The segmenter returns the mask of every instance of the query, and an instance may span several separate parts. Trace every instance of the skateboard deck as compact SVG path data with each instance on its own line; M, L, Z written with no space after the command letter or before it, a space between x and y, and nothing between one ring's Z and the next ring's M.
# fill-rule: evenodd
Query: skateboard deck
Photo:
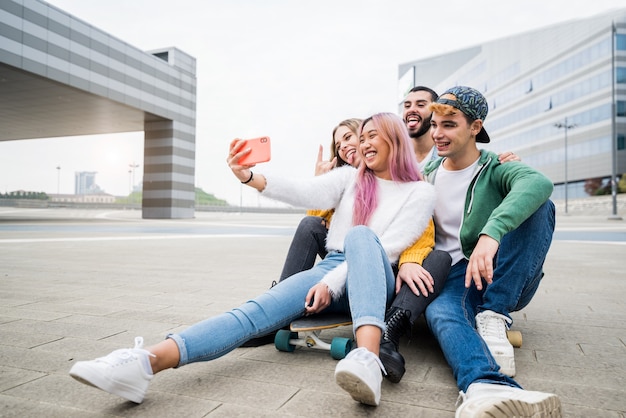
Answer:
M352 319L348 314L332 313L322 313L319 314L302 317L291 322L290 327L290 331L299 332L319 330L329 329L341 326L352 325Z
M337 360L343 359L351 350L354 342L352 338L336 337L332 338L329 343L328 339L323 339L320 335L322 331L342 326L348 326L352 324L352 320L349 314L322 313L314 315L301 317L291 322L289 330L279 330L276 335L275 340L275 347L280 351L292 352L297 347L304 347L329 351L332 357Z

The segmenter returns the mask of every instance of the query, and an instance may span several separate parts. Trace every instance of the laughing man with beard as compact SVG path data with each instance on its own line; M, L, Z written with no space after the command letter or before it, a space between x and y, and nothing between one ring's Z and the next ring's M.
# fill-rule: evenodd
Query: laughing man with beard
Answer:
M425 165L428 161L433 160L437 157L433 140L430 133L430 123L432 114L428 109L429 104L437 100L438 96L434 90L424 86L416 86L410 90L403 102L403 119L408 131L409 135L413 140L416 158L422 172Z

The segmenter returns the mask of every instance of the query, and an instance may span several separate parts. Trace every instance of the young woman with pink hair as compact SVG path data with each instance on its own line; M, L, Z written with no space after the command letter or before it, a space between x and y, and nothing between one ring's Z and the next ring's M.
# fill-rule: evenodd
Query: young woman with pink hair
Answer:
M395 293L395 275L392 268L402 251L416 241L429 225L435 202L434 188L421 179L411 140L400 117L390 113L378 113L364 120L359 131L359 153L361 162L357 169L348 165L308 179L295 179L289 176L266 176L250 171L251 166L239 164L240 158L249 153L244 141L236 139L231 142L227 161L235 176L243 183L258 190L265 196L303 207L336 208L327 238L328 255L311 269L298 273L296 279L282 281L258 297L232 310L197 323L177 334L168 335L164 341L144 350L142 338L137 337L135 348L117 350L105 357L90 361L76 362L69 374L80 381L138 403L142 401L154 374L166 369L217 358L236 348L246 341L287 325L301 316L322 312L347 312L351 313L357 348L336 364L335 381L356 400L369 405L379 405L383 368L378 356L381 336L385 326L385 312Z

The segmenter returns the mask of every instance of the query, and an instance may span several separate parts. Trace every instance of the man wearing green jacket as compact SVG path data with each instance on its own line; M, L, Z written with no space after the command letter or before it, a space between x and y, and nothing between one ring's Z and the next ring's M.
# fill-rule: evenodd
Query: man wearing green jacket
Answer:
M436 249L448 252L452 258L452 267L441 293L426 309L426 319L452 369L463 400L456 413L456 417L493 416L542 417L560 416L561 407L559 398L553 394L523 390L512 377L515 373L513 348L507 339L506 331L511 322L510 312L520 310L528 304L535 293L543 276L542 267L552 240L555 221L554 204L549 200L553 187L552 182L542 174L521 162L499 163L497 154L476 148L476 142L488 143L490 139L483 126L488 110L487 102L481 93L471 87L457 86L446 91L430 107L432 111L431 132L440 158L428 164L424 172L426 179L435 185L437 198L434 214ZM412 268L406 262L401 268Z

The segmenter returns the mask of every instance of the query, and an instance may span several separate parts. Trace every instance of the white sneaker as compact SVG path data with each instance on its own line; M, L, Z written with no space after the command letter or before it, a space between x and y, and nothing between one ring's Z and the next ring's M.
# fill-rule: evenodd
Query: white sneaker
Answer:
M507 316L488 310L486 310L476 315L476 328L479 333L487 345L492 355L500 367L500 372L511 377L515 376L516 372L513 346L508 340L506 332L511 321Z
M153 354L143 348L143 337L135 337L135 348L116 350L106 356L90 361L80 361L74 364L70 371L70 376L82 383L89 385L122 397L136 403L141 403L146 393L149 384L153 376L148 356L155 357Z
M369 405L376 406L380 403L382 379L383 379L382 371L384 368L380 360L376 355L365 348L361 347L353 350L343 359L336 365L335 375L336 383L343 389L349 393L354 400Z
M487 417L498 418L507 418L511 417L522 418L553 418L562 416L560 399L555 394L532 391L528 391L521 389L504 385L481 383L473 383L468 388L466 393L460 392L459 400L463 401L456 411L455 418Z

